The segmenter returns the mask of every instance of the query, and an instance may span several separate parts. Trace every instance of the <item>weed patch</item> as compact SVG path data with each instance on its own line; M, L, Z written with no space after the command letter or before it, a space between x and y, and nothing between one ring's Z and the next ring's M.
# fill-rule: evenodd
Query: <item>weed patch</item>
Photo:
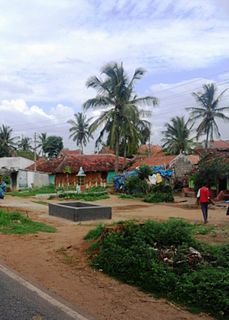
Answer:
M25 217L21 214L17 212L8 213L3 210L0 210L0 233L5 234L25 234L29 233L46 232L55 232L55 228L53 227L40 222L35 222Z
M107 227L103 226L98 227L85 238L94 239L89 248L92 266L96 268L101 269L106 273L120 280L133 285L161 297L165 297L177 303L185 305L191 310L198 310L210 312L215 318L222 319L229 319L229 245L211 246L195 239L195 234L206 231L195 225L194 226L180 219L171 219L165 222L158 222L150 220L142 224L138 224L133 222L125 222Z

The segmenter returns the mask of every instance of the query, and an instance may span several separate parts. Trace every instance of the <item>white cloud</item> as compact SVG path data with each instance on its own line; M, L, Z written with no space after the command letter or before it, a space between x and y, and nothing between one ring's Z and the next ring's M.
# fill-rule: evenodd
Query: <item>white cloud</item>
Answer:
M176 83L165 83L154 85L151 88L153 95L157 96L160 100L160 105L153 111L153 115L151 120L153 129L152 138L156 143L160 142L161 138L161 132L163 129L165 123L169 122L172 117L184 115L187 121L189 116L188 111L185 109L188 107L192 107L196 106L196 102L193 96L192 97L192 92L201 92L203 89L201 85L214 82L216 83L218 90L218 94L224 90L228 87L228 83L226 84L222 81L216 82L212 79L200 78L195 78L189 80ZM229 139L229 133L228 131L229 123L217 119L222 137L222 138ZM229 106L229 92L226 92L220 102L220 106Z
M0 78L1 122L9 122L9 125L14 125L18 133L22 130L31 132L43 126L43 131L53 130L53 134L60 132L65 135L66 143L70 144L66 132L68 128L64 121L80 109L83 102L96 93L86 88L85 83L89 76L99 74L101 66L110 61L123 61L128 72L132 73L135 68L141 66L147 69L149 80L155 74L183 72L207 69L229 57L229 38L228 1L175 0L106 0L48 0L19 1L13 0L9 2L0 0L1 8L0 19L1 45L0 60ZM161 99L161 105L154 113L153 123L157 128L162 126L161 119L175 112L182 113L185 106L193 102L189 93L197 89L207 78L200 74L200 78L173 84L159 83L153 86L151 82L147 81L145 91L151 87L153 94ZM226 81L229 77L226 70L218 81Z

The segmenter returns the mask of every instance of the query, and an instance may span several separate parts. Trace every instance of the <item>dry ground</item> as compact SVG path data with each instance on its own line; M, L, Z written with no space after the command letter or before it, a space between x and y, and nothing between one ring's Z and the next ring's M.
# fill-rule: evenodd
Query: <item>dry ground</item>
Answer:
M57 227L57 232L52 234L42 233L30 235L0 235L0 262L17 271L29 280L46 288L57 294L76 306L85 314L91 315L95 319L103 320L107 319L122 320L126 319L137 320L151 320L207 319L211 319L207 314L194 315L162 299L156 299L130 286L110 278L101 272L93 270L89 267L87 257L84 251L86 244L82 237L99 222L93 222L75 223L62 219L48 216L48 207L44 204L34 203L39 199L31 198L21 198L6 196L5 200L0 202L0 206L6 207L10 210L16 208L25 212L30 218L48 223ZM149 218L158 219L166 219L170 217L181 217L194 222L201 222L200 209L185 208L186 206L193 207L192 203L187 204L183 202L171 205L159 205L149 204L136 200L124 200L113 196L109 199L97 202L99 203L113 206L113 221L128 219L144 220ZM209 223L228 226L229 218L225 214L225 208L218 208L209 212ZM213 238L208 236L209 240L216 242L228 242L229 237L228 232L220 234L215 234Z

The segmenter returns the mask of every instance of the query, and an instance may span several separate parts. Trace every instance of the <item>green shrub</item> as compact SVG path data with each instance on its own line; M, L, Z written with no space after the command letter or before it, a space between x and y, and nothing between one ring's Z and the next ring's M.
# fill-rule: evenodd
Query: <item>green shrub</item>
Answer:
M73 199L78 200L93 201L105 199L108 199L109 197L109 195L105 192L104 194L103 192L97 193L88 193L84 192L80 193L74 193L67 192L59 194L59 198L64 199Z
M110 228L103 233L103 237L98 238L94 246L96 253L92 259L92 265L117 278L129 284L133 284L158 296L166 297L176 302L187 305L189 308L197 310L208 311L217 318L228 319L229 315L229 245L221 246L210 246L204 243L198 241L193 238L194 227L183 220L177 219L170 219L168 222L162 222L148 221L143 224L139 224L131 222L122 222L122 228L115 229ZM191 249L198 250L198 255L193 255ZM94 233L97 234L98 230Z
M139 166L139 167L137 171L139 179L143 180L147 178L149 178L147 177L153 174L153 171L150 166L146 165L143 165Z
M192 272L188 274L184 274L177 282L176 289L174 293L176 300L186 304L191 307L194 305L205 310L210 310L216 317L228 319L229 315L229 297L228 293L229 283L229 274L228 270L211 267L203 267L196 272Z
M173 194L171 193L152 193L152 192L148 194L144 199L145 202L153 203L166 202L173 202L174 200Z
M173 191L172 187L170 185L163 182L156 184L152 186L152 192L157 193L172 193Z
M222 158L218 158L210 160L203 158L200 162L198 166L198 168L193 177L193 179L195 191L197 191L201 186L206 185L210 187L215 187L217 184L219 179L223 179L228 177L229 175L229 165L226 161L226 160Z
M152 186L151 191L145 198L144 201L147 202L151 203L168 202L173 202L174 200L173 194L173 190L171 186L163 182L160 183Z
M104 229L104 224L98 224L95 229L90 230L85 236L84 239L86 240L95 239L99 237Z
M92 186L88 188L84 191L88 193L93 193L102 192L107 193L106 188L102 186Z
M131 176L133 177L128 177L125 181L125 185L127 192L127 193L132 194L137 194L141 193L145 194L147 192L148 186L147 182L145 180L141 180L140 178L136 176Z

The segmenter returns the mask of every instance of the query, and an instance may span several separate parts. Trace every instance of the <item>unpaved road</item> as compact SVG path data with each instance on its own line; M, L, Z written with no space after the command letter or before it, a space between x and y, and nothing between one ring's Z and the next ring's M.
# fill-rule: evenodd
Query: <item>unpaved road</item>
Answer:
M112 279L101 272L91 269L88 265L88 258L84 250L87 244L83 239L84 235L99 222L74 223L63 219L48 216L48 207L43 204L34 203L37 199L25 199L7 196L0 206L24 210L32 219L46 222L57 227L57 232L52 234L44 233L29 235L0 235L0 259L6 265L20 273L29 280L48 289L62 297L80 310L96 319L103 320L111 319L118 320L155 320L212 319L204 314L194 315L162 299L156 299L142 292L135 288ZM113 205L113 220L132 219L144 220L149 218L164 219L173 216L182 217L195 222L201 221L200 209L186 209L174 206L148 204L135 200L125 200L113 197L98 202L102 204ZM210 210L209 221L215 224L227 224L229 219L225 215L225 208L214 210Z

